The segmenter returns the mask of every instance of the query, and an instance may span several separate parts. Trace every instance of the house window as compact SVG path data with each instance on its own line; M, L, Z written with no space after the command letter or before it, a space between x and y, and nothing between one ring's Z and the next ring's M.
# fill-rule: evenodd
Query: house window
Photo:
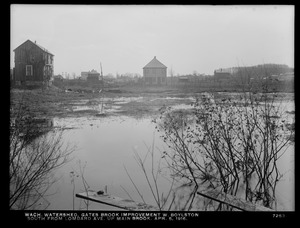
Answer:
M33 72L32 65L26 65L26 76L32 76L33 74Z
M51 65L48 65L44 66L44 76L43 74L44 78L45 79L49 80L51 77L53 73L53 69L52 69Z

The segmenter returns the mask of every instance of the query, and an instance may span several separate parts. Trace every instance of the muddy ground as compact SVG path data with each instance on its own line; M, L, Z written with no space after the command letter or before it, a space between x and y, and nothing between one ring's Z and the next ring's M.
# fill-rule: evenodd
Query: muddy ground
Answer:
M159 109L163 106L185 105L189 105L194 101L195 93L188 93L175 90L143 90L132 90L109 89L101 91L88 92L68 91L59 89L53 86L45 90L39 89L29 90L11 89L11 107L17 107L16 105L20 103L29 108L31 113L35 116L42 117L61 117L94 116L120 115L133 116L135 117L152 116L159 113Z
M97 116L101 117L111 115L121 115L132 116L137 118L145 116L153 116L159 113L160 108L163 106L170 106L185 109L194 102L196 97L200 95L203 91L199 91L184 89L184 90L160 88L132 88L128 89L124 88L111 88L100 91L90 91L66 90L60 89L54 86L52 86L47 89L22 90L18 89L11 89L11 107L17 107L16 105L20 103L27 107L32 115L39 117L60 117ZM293 99L293 93L285 94L286 99ZM220 93L217 94L221 98L228 95L225 93Z

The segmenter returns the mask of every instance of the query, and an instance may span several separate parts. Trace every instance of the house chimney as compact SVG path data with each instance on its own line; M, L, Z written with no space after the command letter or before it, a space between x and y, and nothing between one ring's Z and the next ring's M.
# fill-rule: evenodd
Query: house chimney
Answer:
M36 41L35 39L35 43L36 45Z
M154 59L156 59L156 56L154 56Z

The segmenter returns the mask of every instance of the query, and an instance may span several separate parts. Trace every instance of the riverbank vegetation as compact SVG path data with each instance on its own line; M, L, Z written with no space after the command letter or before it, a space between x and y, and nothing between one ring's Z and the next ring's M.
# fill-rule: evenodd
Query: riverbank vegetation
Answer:
M62 141L63 130L53 129L51 124L37 117L34 112L30 111L28 102L32 102L22 97L11 106L10 125L10 142L9 165L9 208L16 210L41 209L46 209L49 205L46 199L46 194L48 190L56 180L54 176L54 171L69 161L71 153L76 149L72 146L67 146Z
M244 199L249 202L261 205L276 210L276 186L282 175L277 167L278 161L288 148L293 140L293 131L289 126L294 124L294 119L289 119L278 103L277 94L255 93L245 93L233 98L224 98L215 99L213 94L200 96L194 104L194 112L188 116L183 112L172 112L171 108L162 109L161 116L155 120L159 131L163 133L163 139L170 149L163 152L163 156L169 168L172 172L172 176L185 187L190 186L190 195L188 204L184 208L192 208L196 201L196 192L204 186ZM228 206L221 203L209 201L208 205L202 205L203 209L208 207L213 210L233 210Z

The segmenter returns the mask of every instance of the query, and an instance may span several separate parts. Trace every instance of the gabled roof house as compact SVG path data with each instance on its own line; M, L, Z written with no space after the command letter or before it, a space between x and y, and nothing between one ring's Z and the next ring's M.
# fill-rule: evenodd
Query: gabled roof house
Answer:
M15 64L14 71L14 80L19 84L37 84L48 83L53 77L53 59L54 55L45 48L36 43L31 41L32 40L27 40L19 46L13 50L15 54L14 59Z
M148 64L143 67L143 75L145 84L152 85L161 85L166 84L167 80L166 81L167 73L167 67L158 60L157 61L156 56L154 56L154 57Z

